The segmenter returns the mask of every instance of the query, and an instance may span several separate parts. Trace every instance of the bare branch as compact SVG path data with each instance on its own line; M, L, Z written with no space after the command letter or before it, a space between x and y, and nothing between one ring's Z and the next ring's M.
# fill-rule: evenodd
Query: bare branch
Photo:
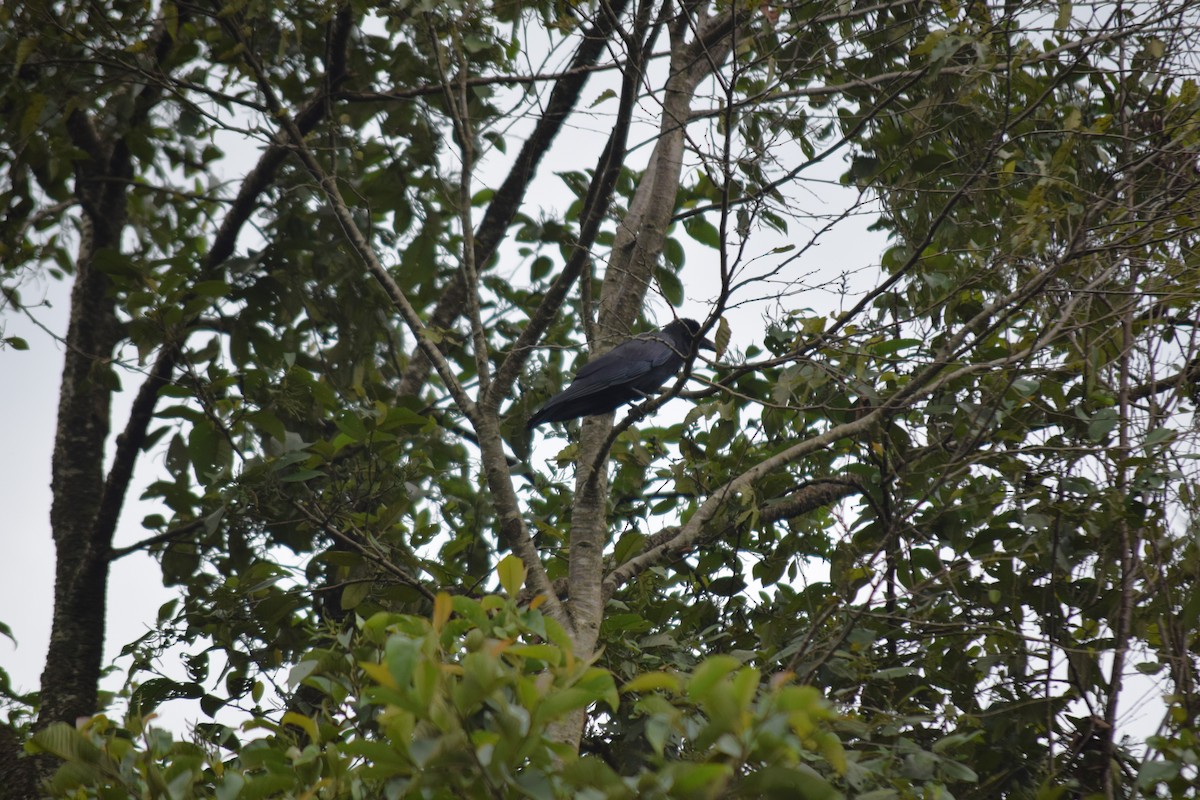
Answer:
M457 78L452 85L446 58L446 50L433 24L432 16L427 14L426 18L431 48L435 51L437 67L442 79L443 94L459 146L461 162L459 181L458 211L463 240L461 255L461 266L469 324L479 385L479 398L486 397L491 380L487 341L480 312L479 293L479 277L475 252L474 229L471 212L472 202L471 188L475 163L475 132L469 116L467 85L468 62L464 56L461 39L457 30L452 31L451 36L456 62Z

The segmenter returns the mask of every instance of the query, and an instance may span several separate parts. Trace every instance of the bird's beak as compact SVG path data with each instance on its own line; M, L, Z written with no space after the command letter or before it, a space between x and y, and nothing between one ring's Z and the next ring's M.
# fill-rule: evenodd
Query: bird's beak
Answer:
M706 338L699 340L698 349L706 349L715 352L716 348L715 344L710 340Z

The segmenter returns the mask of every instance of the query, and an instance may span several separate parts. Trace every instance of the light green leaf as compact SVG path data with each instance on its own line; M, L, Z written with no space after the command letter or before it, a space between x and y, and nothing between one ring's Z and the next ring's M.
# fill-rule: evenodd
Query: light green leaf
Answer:
M526 572L525 566L520 558L510 554L500 561L497 567L497 572L501 585L510 598L516 598L525 582Z

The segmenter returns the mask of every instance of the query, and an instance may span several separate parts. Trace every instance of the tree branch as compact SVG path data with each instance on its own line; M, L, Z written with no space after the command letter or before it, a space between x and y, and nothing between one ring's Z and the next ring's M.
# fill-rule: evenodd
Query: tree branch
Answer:
M666 231L679 189L686 124L697 86L716 65L722 64L731 49L728 37L736 12L727 12L704 22L699 33L687 39L689 16L685 11L668 26L672 48L671 71L665 85L658 139L625 217L619 222L599 301L598 339L593 345L593 356L605 353L621 333L627 333L642 310L653 272L664 246ZM592 653L598 639L605 597L603 555L608 535L605 446L613 419L611 414L585 419L581 428L569 551L570 606L576 646L585 657Z
M802 516L853 494L862 493L865 489L859 484L850 480L830 478L821 478L799 485L782 496L759 506L759 520L769 523ZM649 550L665 546L672 555L682 555L683 551L676 553L671 550L671 544L680 531L680 526L671 526L646 537L641 551ZM736 526L727 526L723 529L709 531L700 544L705 544L725 537ZM606 578L606 598L618 587Z
M584 200L579 239L574 245L567 264L546 293L498 370L490 395L483 401L488 408L497 408L523 369L534 347L557 314L573 285L589 262L592 248L612 202L612 196L627 150L628 137L643 65L640 57L630 57L622 76L622 87L616 121L598 163Z
M469 328L479 387L478 397L486 398L491 380L488 345L482 321L479 298L479 276L471 211L472 205L472 181L475 164L475 132L470 120L466 81L468 66L458 30L452 30L451 35L458 76L453 86L445 60L445 49L427 13L426 18L430 43L442 82L444 99L459 145L461 164L459 179L458 210L463 240L461 252L461 273L464 286Z
M280 166L290 152L286 134L280 133L262 154L256 164L243 178L239 191L212 242L204 262L206 271L212 271L229 258L234 251L240 232L258 207L259 198L274 182ZM346 52L353 23L350 5L345 5L334 17L330 34L329 57L322 91L312 98L295 117L295 125L306 136L328 115L330 97L346 79Z
M575 107L598 58L613 32L612 22L604 15L592 27L584 31L583 38L569 68L556 82L543 113L530 136L524 143L507 176L493 197L475 233L475 264L480 271L486 267L521 205L521 200L534 176L538 165L561 129L570 111ZM430 317L430 328L441 329L452 327L465 305L466 283L461 269L450 280ZM408 396L417 394L427 377L430 363L418 347L399 381L397 395ZM619 0L622 9L630 0ZM490 399L484 405L492 404L494 400Z
M111 544L124 501L128 493L135 463L145 443L160 389L171 381L178 353L178 346L168 345L162 351L134 399L124 431L117 437L114 458L105 483L101 502L95 519L93 533L94 541ZM107 557L112 560L111 550Z
M494 414L482 414L470 398L433 340L411 301L379 261L373 249L357 226L336 182L316 159L295 122L282 106L261 63L251 48L245 47L242 56L277 121L290 139L295 152L310 174L320 187L348 242L367 270L384 290L392 304L399 312L461 411L471 423L479 437L484 467L501 522L501 532L525 564L534 589L548 597L546 605L549 614L565 621L565 614L557 598L521 514L506 464L498 422ZM221 22L231 36L245 44L239 27L230 17L224 17Z

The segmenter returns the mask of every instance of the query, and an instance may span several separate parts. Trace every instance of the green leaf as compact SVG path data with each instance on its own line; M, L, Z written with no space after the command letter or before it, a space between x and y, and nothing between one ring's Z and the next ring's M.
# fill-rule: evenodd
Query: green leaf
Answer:
M698 763L674 764L671 773L674 792L686 797L693 794L702 794L706 796L717 794L733 774L732 766L726 764Z
M594 108L607 100L612 99L617 97L617 92L613 89L609 88L604 90L590 105L589 108Z
M647 672L637 676L621 687L621 693L638 693L662 690L672 692L678 692L682 686L678 674L665 672Z
M512 645L504 652L524 658L536 659L547 662L551 666L559 666L563 660L563 653L558 647L547 644L532 644L528 645Z
M716 350L714 358L719 361L724 355L727 350L731 337L731 329L726 317L722 316L719 320L713 343L715 344Z
M361 580L349 583L343 589L340 601L342 609L348 611L356 608L369 596L371 588L371 581Z
M881 357L888 357L905 350L915 348L919 348L923 343L921 339L905 338L886 340L873 344L870 348L871 354Z
M229 700L210 694L205 694L199 701L202 712L211 718L215 718L217 713L228 704Z
M295 787L297 779L296 774L281 770L276 772L269 772L249 778L238 796L238 800L258 800L282 793L290 794L289 790Z
M724 655L718 655L705 660L694 670L687 686L687 694L689 698L695 701L701 700L719 681L731 672L741 666L741 662L732 656Z
M702 216L696 215L685 219L683 223L684 229L690 237L699 243L718 250L722 244L719 229Z
M205 692L201 685L194 683L184 683L165 678L152 678L139 685L132 694L130 700L130 706L143 715L148 714L164 702L175 699L198 699L204 696Z
M13 65L11 67L13 74L16 74L24 64L27 59L36 51L38 42L35 37L24 37L19 40Z
M745 589L747 585L744 579L739 575L718 577L710 582L707 587L707 591L718 596L731 597L741 593Z
M1118 411L1113 408L1104 408L1094 414L1088 426L1087 432L1088 438L1094 442L1100 442L1106 439L1111 432L1115 429L1120 422Z
M940 770L943 775L949 779L952 780L974 783L978 782L978 776L971 768L960 762L947 759L943 759L940 763Z
M411 684L420 656L420 643L401 635L394 635L388 638L385 648L385 663L392 678L402 690Z
M557 645L565 651L570 652L572 648L573 641L569 634L558 621L549 617L545 617L544 622L548 637L550 641Z
M437 593L434 599L434 605L432 617L432 626L434 630L439 632L444 629L452 614L453 608L453 601L451 597L448 593L443 591Z
M95 764L100 761L102 753L96 746L74 727L61 722L54 722L32 736L31 741L37 750L50 753L66 760Z
M217 785L214 793L216 800L236 800L242 796L242 792L245 786L245 778L241 773L233 770L227 770Z
M607 704L612 710L616 710L620 700L619 695L614 678L611 672L606 669L591 666L576 683L576 686L596 693L599 701Z
M672 272L676 274L686 265L686 254L684 248L678 239L674 237L666 237L664 244L664 258L666 263Z
M29 137L42 123L42 113L46 105L47 97L40 93L31 93L25 97L25 109L20 122L20 138L24 139Z
M194 292L202 297L215 298L226 296L230 290L229 284L222 280L198 281L193 287Z
M298 469L288 473L279 479L283 483L303 483L317 478L321 478L325 477L325 473L319 470L307 469Z
M1058 13L1055 20L1054 26L1056 30L1063 31L1067 30L1071 21L1073 10L1073 2L1070 0L1059 0L1058 5Z
M196 420L188 437L188 453L198 480L204 482L218 469L220 444L219 439L221 435L208 420Z
M526 569L521 559L514 555L510 554L500 561L497 567L497 573L502 587L510 598L517 598L525 581Z
M294 725L303 729L310 739L314 742L320 742L320 732L317 724L313 719L309 717L294 711L286 711L281 718L281 725Z
M1173 780L1182 772L1179 762L1160 760L1148 760L1143 762L1138 772L1137 779L1138 786L1143 789L1149 789L1159 783Z
M314 660L305 660L293 666L289 671L287 681L288 687L293 690L297 688L305 678L314 673L320 666L320 661Z
M1160 444L1173 441L1176 437L1176 432L1168 428L1160 427L1151 431L1146 437L1144 443L1144 447L1151 448Z
M773 765L754 771L735 786L733 794L738 797L769 798L805 800L834 800L842 796L828 781L813 770L803 765L793 767ZM865 795L855 795L859 799Z
M577 709L586 707L603 699L603 694L575 687L555 691L545 696L537 708L535 714L535 719L539 724L544 725L561 718Z
M678 307L684 302L685 296L683 285L678 276L669 269L661 267L654 270L655 280L663 297L673 306Z
M359 415L351 412L342 415L337 418L336 423L338 429L357 442L362 442L367 440L369 435L366 427Z
M531 265L530 276L530 280L535 282L544 279L551 271L553 267L553 260L543 254L534 259Z

